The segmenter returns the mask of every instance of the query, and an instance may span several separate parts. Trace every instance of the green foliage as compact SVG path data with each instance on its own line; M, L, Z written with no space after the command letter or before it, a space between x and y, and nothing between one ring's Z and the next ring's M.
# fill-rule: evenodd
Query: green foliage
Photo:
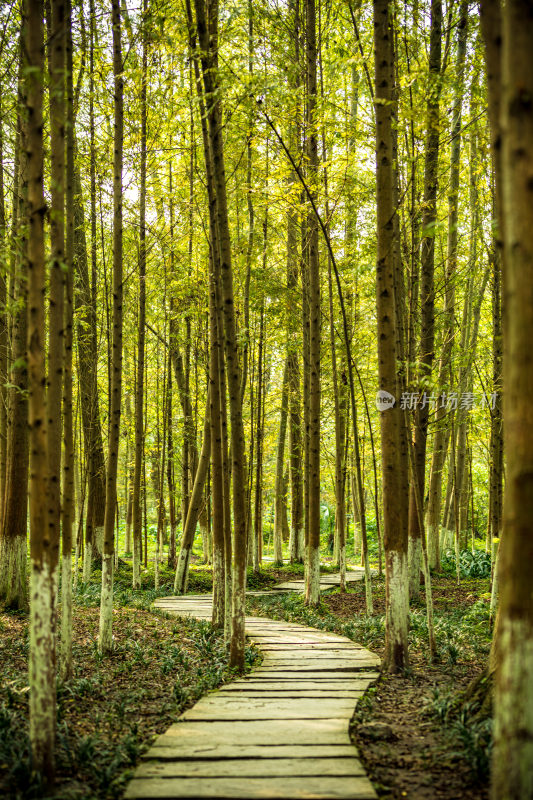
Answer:
M465 578L482 578L490 576L491 572L491 559L489 554L481 550L476 550L473 554L471 550L461 550L459 557L460 575ZM448 548L443 555L441 561L441 565L444 572L448 574L456 574L456 558L454 550Z
M470 764L474 777L478 780L486 780L489 776L492 745L492 721L489 716L481 714L479 704L475 701L462 702L462 696L452 689L445 691L436 686L433 698L426 712L437 719L445 728L450 748L450 754L463 758Z
M76 800L80 798L95 800L111 800L120 796L141 754L147 747L146 730L141 731L137 721L139 708L152 715L157 726L159 716L164 729L200 697L235 675L228 667L228 652L223 635L205 621L181 620L160 639L146 638L137 624L128 625L108 658L95 658L96 672L80 675L86 664L76 665L77 674L70 680L57 686L58 733L56 751L58 776L71 775L75 780L47 794L37 773L33 771L28 730L28 714L27 673L4 673L0 689L0 795L21 800ZM147 674L146 684L154 684L164 699L164 707L158 707L145 685L125 679L110 699L102 690L104 670L111 670L116 675ZM247 670L258 664L261 656L255 648L246 645L245 660ZM81 729L79 715L74 724L67 713L74 708L87 708L87 716ZM20 647L10 651L18 664Z

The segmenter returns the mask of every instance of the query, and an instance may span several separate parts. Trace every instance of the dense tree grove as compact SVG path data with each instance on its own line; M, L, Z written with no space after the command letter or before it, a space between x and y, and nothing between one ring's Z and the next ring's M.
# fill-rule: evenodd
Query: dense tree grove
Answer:
M294 0L279 2L192 0L11 0L0 11L0 598L7 608L30 610L31 737L35 767L54 780L55 674L72 674L72 587L102 568L99 652L113 649L113 574L119 559L132 559L134 589L149 558L155 559L155 582L163 559L175 570L175 593L185 593L194 543L213 570L213 624L225 631L231 666L244 669L244 619L247 566L258 571L267 545L277 562L305 563L307 605L319 604L320 542L328 541L344 584L347 545L365 569L367 614L372 614L371 561L386 578L386 672L408 667L408 603L425 591L430 654L435 655L431 582L445 552L469 549L486 549L493 561L492 613L498 615L489 672L496 671L493 788L496 800L533 797L533 596L531 590L533 449L531 331L533 323L533 24L531 4L524 0L428 1Z

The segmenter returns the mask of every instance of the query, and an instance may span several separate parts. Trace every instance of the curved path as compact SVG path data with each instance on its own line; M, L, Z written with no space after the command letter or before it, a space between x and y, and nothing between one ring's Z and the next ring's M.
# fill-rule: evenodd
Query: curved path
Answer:
M145 755L126 791L126 800L190 798L255 798L314 799L344 798L375 799L376 795L349 739L348 726L358 700L378 675L379 657L346 638L297 624L256 617L246 617L246 633L263 653L263 664L251 673L202 698L158 739ZM171 613L211 619L211 596L164 597L154 605Z

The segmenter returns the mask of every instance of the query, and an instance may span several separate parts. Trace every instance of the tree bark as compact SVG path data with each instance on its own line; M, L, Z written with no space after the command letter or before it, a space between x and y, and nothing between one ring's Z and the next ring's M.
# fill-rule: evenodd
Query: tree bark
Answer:
M9 337L9 331L7 301L8 268L7 227L5 201L4 162L4 135L2 97L2 86L0 82L0 257L1 261L0 276L0 523L3 516L3 510L7 461L7 396ZM18 156L15 146L14 156L15 162Z
M220 253L220 278L222 290L224 322L224 348L230 407L234 538L235 555L233 577L233 594L232 629L230 649L230 666L242 671L244 667L244 613L246 574L246 510L245 497L246 475L244 430L242 416L241 374L238 343L236 334L230 235L228 218L222 130L222 113L216 55L218 44L218 5L215 1L210 7L208 17L203 0L195 0L198 39L202 55L202 70L205 95L209 100L208 115L209 148L212 160L212 172L216 201L216 211Z
M121 21L119 0L112 0L113 58L115 124L114 135L113 192L113 324L111 394L110 403L108 464L106 486L106 506L104 528L104 544L102 562L102 584L98 649L102 652L110 651L112 647L113 577L114 531L117 489L117 475L120 434L122 373L122 329L123 325L122 302L123 298L122 227L123 116L123 74L121 35Z
M281 405L276 458L274 524L273 538L274 548L274 563L283 564L283 553L282 549L284 521L286 522L286 510L284 476L284 460L286 441L288 410L288 396L289 392L288 379L289 358L287 357L285 363L282 381Z
M13 198L17 205L12 216L19 230L14 230L14 298L16 302L16 309L12 325L12 338L9 401L7 466L2 531L0 542L0 595L7 607L24 609L28 604L28 592L26 578L26 540L29 450L28 423L27 320L27 199L28 185L27 130L25 120L21 113L18 118L18 149L16 155L18 163L18 194ZM21 56L19 82L19 101L22 108L27 102L24 80L25 57L24 30L26 23L23 9L23 19L21 31Z
M51 198L50 225L51 262L49 276L49 285L47 391L47 449L49 462L48 485L48 523L50 527L52 554L52 568L55 573L59 559L61 513L61 474L62 418L61 412L65 345L64 314L65 281L64 274L65 249L64 216L65 142L65 100L64 96L65 46L65 0L51 0L51 15L47 11L48 43L48 63L50 78L50 192Z
M439 388L448 383L455 324L455 287L457 266L458 218L458 206L459 200L462 109L464 82L464 72L467 40L468 4L462 0L459 19L455 84L455 93L451 136L450 167L450 187L448 195L448 227L447 256L445 278L444 329L442 350L439 366ZM445 407L441 404L438 408L436 416L434 445L429 484L428 525L428 559L431 569L438 569L440 565L439 538L442 477L448 436Z
M420 313L421 317L420 346L418 360L418 385L424 389L431 375L434 356L435 319L434 314L434 264L436 208L438 181L438 162L440 135L439 110L441 71L442 0L431 0L431 17L427 114L427 135L425 152L420 281ZM420 527L420 517L418 513L414 483L416 481L420 498L425 498L425 469L427 437L429 414L429 405L420 403L417 407L415 417L414 452L414 471L409 498L409 587L411 597L418 596L420 588L420 571L422 548L421 538L424 534Z
M394 276L393 217L396 211L393 205L393 184L394 178L392 124L395 98L394 79L395 70L394 61L392 16L393 6L386 0L374 0L374 41L376 98L377 277L376 285L377 303L379 378L380 397L386 400L391 396L398 398L396 351L397 342ZM382 464L382 481L386 590L386 636L383 668L388 671L398 671L408 666L408 651L407 634L408 612L407 528L401 493L400 456L401 427L403 423L401 409L398 403L380 410Z
M69 679L72 674L72 530L75 512L75 449L73 419L73 380L72 367L73 345L73 290L74 282L72 273L74 244L74 118L72 28L72 17L71 0L65 0L66 124L65 235L65 263L66 267L65 290L65 353L63 395L64 435L63 486L62 530L61 627L61 659L60 670L63 681Z
M307 605L316 606L319 602L320 556L320 415L321 390L320 381L321 335L320 278L318 236L318 222L314 209L310 208L307 217L308 272L309 280L309 485L307 513L309 533L307 557L307 574L305 600ZM317 130L316 19L315 0L306 0L306 41L307 97L306 111L307 119L307 140L308 182L312 198L316 200L318 189L318 134Z
M506 477L503 530L500 559L501 602L497 643L499 662L496 676L494 718L494 747L492 757L492 797L496 800L517 800L533 796L533 595L531 591L530 565L533 561L533 529L531 517L531 498L533 494L533 420L530 403L533 384L531 337L533 329L533 149L533 8L524 0L511 0L502 7L502 27L492 31L492 36L503 36L501 67L501 188L504 248L504 355L503 359Z
M147 0L143 1L142 38L141 110L141 138L139 216L139 294L138 317L137 364L135 400L135 450L132 499L133 557L133 589L140 588L140 571L142 556L141 480L144 433L144 421L143 417L144 397L146 310L146 172L147 98L147 55L148 46L147 23Z
M56 726L55 687L55 658L53 612L55 572L57 561L54 529L50 525L49 466L47 429L45 343L45 296L46 274L44 244L44 216L46 210L43 191L43 120L42 116L44 65L43 10L41 0L28 0L27 7L25 46L28 67L26 71L28 132L26 146L28 162L28 351L29 426L31 447L30 474L30 524L31 580L29 670L30 692L30 735L33 768L38 771L49 785L53 782L55 770L55 730Z

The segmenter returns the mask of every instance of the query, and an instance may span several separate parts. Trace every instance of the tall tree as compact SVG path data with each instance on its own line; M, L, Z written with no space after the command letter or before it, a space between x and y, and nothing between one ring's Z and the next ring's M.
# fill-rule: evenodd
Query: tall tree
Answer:
M26 11L24 7L21 16L21 35L17 122L17 147L14 154L19 168L15 171L13 222L12 230L14 235L13 248L15 255L13 266L13 289L12 296L16 303L11 329L11 363L8 399L7 456L6 478L0 546L0 594L8 607L25 608L28 603L28 593L26 572L28 467L29 461L28 416L27 329L27 200L28 182L27 133L26 47L25 40Z
M28 126L27 138L28 172L28 350L29 425L31 445L30 480L30 529L31 577L29 679L30 683L30 736L33 766L51 784L55 771L55 660L53 612L57 558L54 527L50 525L49 469L46 394L45 295L46 276L44 242L44 217L46 209L43 188L44 167L43 160L43 100L44 54L43 9L41 0L27 0L27 18L23 10L23 24L26 28L25 51L27 59L26 82Z
M135 394L135 448L132 499L133 545L133 588L140 588L140 570L142 555L141 474L142 470L144 431L143 409L144 405L145 347L146 321L146 178L147 134L147 65L148 61L147 10L147 0L143 0L142 37L141 109L141 147L140 170L139 215L139 291L136 389Z
M61 629L61 674L64 680L72 675L72 531L75 509L74 501L75 475L75 449L73 423L73 384L72 367L73 345L73 288L74 282L72 273L74 242L74 110L71 0L65 0L65 58L66 80L66 167L65 180L65 265L66 269L65 290L65 354L63 396L64 432L62 534L61 602L62 606Z
M114 524L116 510L118 455L120 439L121 398L122 376L123 288L123 227L123 196L122 181L123 159L123 73L121 31L121 16L119 0L112 0L113 60L114 90L114 114L113 211L113 312L112 367L108 446L108 456L106 490L106 505L104 529L104 541L102 561L102 583L99 636L98 647L101 652L109 651L112 646Z
M386 639L383 666L388 672L405 668L408 663L407 627L408 621L408 602L407 523L405 499L402 495L401 471L402 462L400 449L402 416L399 404L393 402L398 396L396 336L395 280L394 275L393 218L396 212L393 203L394 168L392 127L395 98L394 76L395 72L392 16L393 4L387 0L374 0L375 109L376 115L376 184L377 206L377 263L376 284L377 302L379 389L384 408L380 411L382 467L382 482L386 591Z
M245 500L246 472L244 431L242 413L241 374L238 343L236 334L230 233L228 215L223 141L222 136L222 112L217 59L218 39L218 3L214 2L206 8L202 0L195 0L197 32L202 56L202 72L205 95L208 105L208 125L209 149L213 167L212 171L220 254L220 278L223 302L224 332L224 350L230 411L231 429L234 540L233 601L230 655L230 665L240 670L244 669L244 613L246 574L246 507Z
M427 115L427 133L425 150L420 282L420 333L418 363L418 381L421 388L426 387L431 374L434 355L435 321L434 308L434 279L435 227L437 215L438 163L440 136L439 114L441 86L442 10L441 0L431 0L431 13ZM417 496L423 500L425 496L425 469L429 408L429 403L420 402L417 407L415 417L413 478L409 498L409 579L411 595L418 596L420 585L420 570L422 547L421 537L425 534L421 527L423 519L417 504Z
M500 67L493 65L501 74L500 95L501 153L501 189L504 248L504 420L505 449L507 461L503 528L500 569L501 603L497 645L500 661L496 680L492 777L492 797L496 800L514 800L533 796L533 672L531 665L533 654L533 595L531 591L530 566L533 560L533 535L530 507L533 490L533 422L529 399L533 386L533 368L531 352L531 333L533 329L533 184L531 179L533 168L533 10L530 3L520 0L511 0L502 7L502 28L491 30L487 50L492 47L492 37L503 36ZM492 2L483 3L490 13Z
M319 551L320 535L320 397L321 318L318 220L314 208L310 207L307 218L308 273L309 279L309 447L309 484L307 513L309 534L307 558L308 569L306 587L306 602L310 605L317 605L319 601L320 557ZM307 180L312 198L316 201L319 180L318 171L317 87L316 14L315 0L306 0L306 42L307 98L306 112L307 162L308 169Z
M449 384L451 357L455 327L455 286L457 279L458 213L459 200L462 109L464 85L464 74L467 38L468 4L462 0L459 17L454 101L450 153L450 186L448 196L448 230L445 284L444 316L445 322L439 368L439 387ZM442 484L442 477L449 434L449 428L446 407L442 402L437 409L436 427L428 493L428 555L430 567L437 569L440 565L439 539Z
M50 529L53 571L57 569L59 558L61 513L61 471L63 374L65 347L64 303L65 295L65 228L64 224L65 188L65 0L51 0L51 14L47 13L48 43L48 64L50 76L50 233L51 255L49 286L47 389L47 450L49 462L48 485L48 522Z

